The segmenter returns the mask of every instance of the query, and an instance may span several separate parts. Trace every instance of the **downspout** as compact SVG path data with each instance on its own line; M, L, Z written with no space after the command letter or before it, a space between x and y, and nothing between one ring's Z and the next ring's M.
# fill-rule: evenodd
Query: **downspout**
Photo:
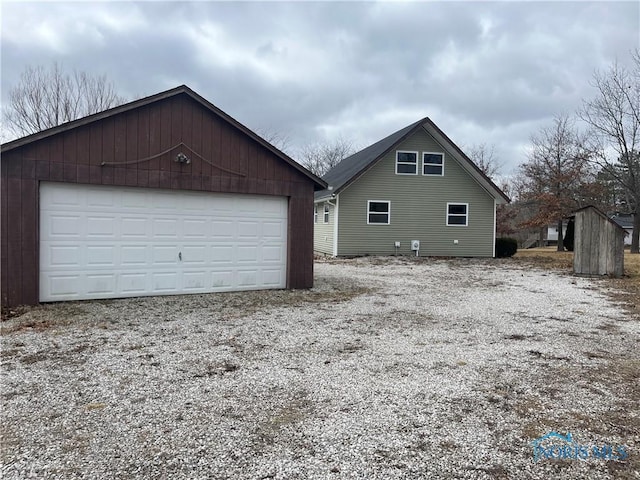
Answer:
M496 232L497 226L497 202L495 198L494 199L494 203L493 222L493 248L492 246L493 252L493 258L495 258L496 254L495 247L496 243L497 231Z
M339 198L337 195L335 199L334 212L334 227L333 250L333 256L336 257L338 256L338 220Z

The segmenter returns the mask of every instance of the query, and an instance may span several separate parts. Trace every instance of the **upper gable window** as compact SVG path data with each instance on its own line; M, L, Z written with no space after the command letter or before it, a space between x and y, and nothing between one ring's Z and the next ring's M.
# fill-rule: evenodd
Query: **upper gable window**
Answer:
M418 152L410 151L396 151L396 174L413 175L417 175L418 171Z
M444 169L444 154L435 152L423 152L423 175L427 175L442 176Z

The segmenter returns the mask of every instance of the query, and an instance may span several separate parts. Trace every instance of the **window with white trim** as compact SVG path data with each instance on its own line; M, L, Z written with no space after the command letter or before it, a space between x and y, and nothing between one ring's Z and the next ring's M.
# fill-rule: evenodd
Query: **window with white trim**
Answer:
M324 205L323 218L323 223L327 224L328 222L329 224L329 215L330 209L329 204L325 203Z
M369 200L367 208L367 224L390 224L390 201L373 201Z
M447 203L447 217L446 226L468 226L468 219L469 207L468 203Z
M405 175L417 175L418 171L418 152L414 151L401 151L399 149L396 153L396 174Z
M316 203L314 206L314 223L317 223L318 221L318 207Z
M423 158L423 175L442 176L444 171L444 154L437 152L423 152L422 156Z

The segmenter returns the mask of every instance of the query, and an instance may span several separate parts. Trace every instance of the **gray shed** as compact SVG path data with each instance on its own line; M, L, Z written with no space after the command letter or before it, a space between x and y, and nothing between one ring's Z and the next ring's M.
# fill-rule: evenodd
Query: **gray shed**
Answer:
M624 271L624 242L625 230L594 206L587 206L575 212L574 263L574 273L584 275L610 275L616 277L622 276Z

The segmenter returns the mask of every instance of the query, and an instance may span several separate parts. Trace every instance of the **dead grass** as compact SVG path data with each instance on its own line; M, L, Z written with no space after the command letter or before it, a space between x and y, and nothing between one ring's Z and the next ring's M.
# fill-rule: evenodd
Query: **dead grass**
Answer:
M605 277L601 278L611 289L608 294L621 303L636 316L640 316L640 255L631 253L626 249L624 260L624 276L620 279ZM573 252L558 252L555 247L547 247L519 250L512 260L519 263L562 272L572 275L573 269Z

